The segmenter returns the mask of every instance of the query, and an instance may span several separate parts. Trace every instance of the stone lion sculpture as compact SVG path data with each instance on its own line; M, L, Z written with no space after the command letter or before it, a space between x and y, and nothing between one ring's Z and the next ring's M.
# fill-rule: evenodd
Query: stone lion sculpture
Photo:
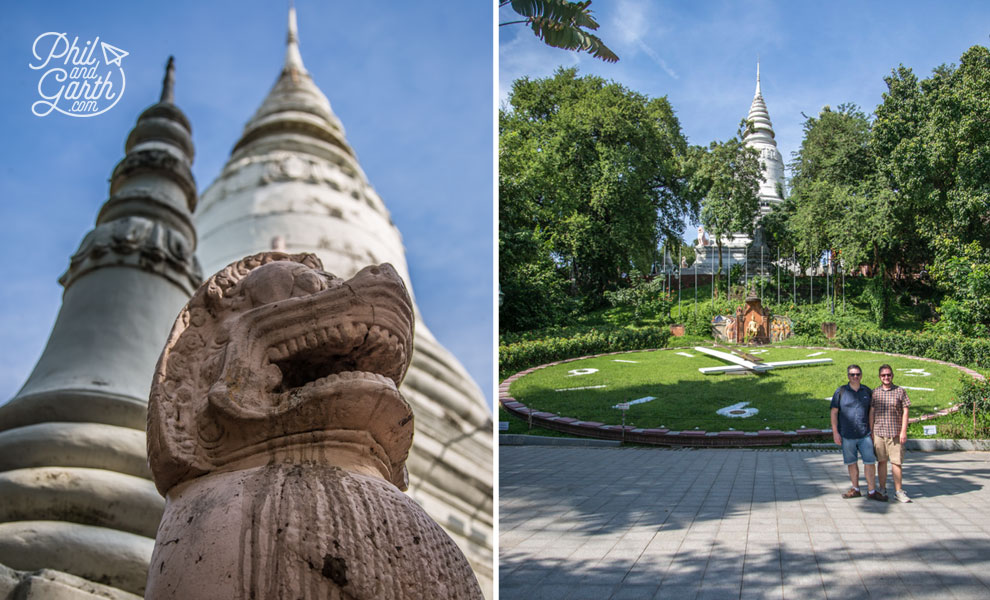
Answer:
M411 299L392 265L369 266L347 281L326 273L315 255L268 252L238 260L207 280L180 313L157 365L149 401L148 452L155 483L167 501L151 564L145 598L190 600L222 598L290 599L341 598L481 598L481 591L465 558L442 529L401 491L407 488L406 460L413 436L413 412L398 390L411 358L414 322Z

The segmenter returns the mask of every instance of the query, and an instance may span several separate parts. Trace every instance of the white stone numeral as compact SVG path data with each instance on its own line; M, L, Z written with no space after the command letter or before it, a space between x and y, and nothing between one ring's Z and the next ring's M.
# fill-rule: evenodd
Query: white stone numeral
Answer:
M582 368L580 369L574 369L569 371L569 376L576 376L592 374L598 372L598 369L594 368Z
M896 370L903 372L904 375L914 377L914 376L927 377L932 374L928 372L921 368L901 368Z
M716 411L720 415L731 418L747 418L758 414L758 409L754 408L747 408L750 402L741 402L736 404L725 407Z

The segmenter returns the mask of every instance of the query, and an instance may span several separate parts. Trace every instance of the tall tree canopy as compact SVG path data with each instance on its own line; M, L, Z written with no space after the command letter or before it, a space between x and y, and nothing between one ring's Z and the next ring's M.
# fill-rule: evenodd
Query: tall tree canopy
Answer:
M506 109L499 112L499 207L500 287L505 294L502 319L523 311L516 303L546 303L531 274L536 265L543 265L539 273L570 280L571 290L592 305L603 303L603 292L614 287L622 275L653 256L660 237L677 237L682 233L684 217L697 215L697 198L686 184L686 142L666 97L651 99L595 76L577 77L577 69L561 69L551 78L531 80L526 77L515 82Z
M885 306L890 282L932 280L945 295L939 311L946 329L972 335L990 323L985 299L990 248L990 49L976 45L963 53L959 65L942 65L924 80L902 65L885 78L887 89L872 121L853 105L840 105L837 111L826 107L817 118L808 118L804 126L805 137L792 165L792 190L784 211L766 220L776 239L795 246L800 257L813 256L828 248L841 250L844 264L852 267L867 264L886 277L871 284ZM878 322L884 322L885 309L877 311Z
M990 49L976 45L963 54L959 65L937 67L930 78L920 81L910 69L901 66L885 79L888 89L876 111L871 147L877 158L879 172L887 186L896 196L899 218L912 223L919 237L930 238L933 232L945 233L965 243L976 241L984 248L990 248ZM929 258L935 254L933 249L927 248Z
M913 231L891 220L892 196L877 180L875 157L871 148L871 124L867 116L854 104L841 104L834 110L827 105L817 117L808 117L804 124L804 139L791 164L792 173L790 202L793 208L788 220L788 233L802 262L827 250L838 250L847 264L869 263L878 269L903 256L905 241L913 239Z
M500 26L516 24L528 24L536 36L550 46L569 50L586 51L595 57L607 62L616 62L620 58L596 36L587 30L598 30L599 25L591 15L591 0L576 2L565 0L495 0L499 8L508 5L525 19L500 23Z
M745 145L742 141L743 134L741 130L738 135L724 142L712 142L708 148L692 147L691 160L695 167L691 182L693 190L702 197L700 220L706 231L713 236L717 247L719 262L718 273L722 273L722 246L728 235L736 231L753 235L755 221L759 212L759 187L763 177L758 151Z

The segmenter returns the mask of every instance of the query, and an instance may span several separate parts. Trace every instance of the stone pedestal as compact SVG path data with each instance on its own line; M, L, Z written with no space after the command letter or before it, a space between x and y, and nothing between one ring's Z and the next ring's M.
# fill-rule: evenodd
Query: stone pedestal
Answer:
M440 560L438 554L460 554L450 537L407 496L383 479L315 462L269 464L230 472L213 474L178 485L168 493L168 508L161 526L147 586L149 600L180 600L228 598L312 599L339 598L474 598L480 594L467 561Z

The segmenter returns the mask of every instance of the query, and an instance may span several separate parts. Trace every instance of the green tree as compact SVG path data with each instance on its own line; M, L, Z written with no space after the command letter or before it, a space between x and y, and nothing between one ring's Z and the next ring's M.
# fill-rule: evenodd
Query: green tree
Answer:
M743 134L741 130L738 135L724 142L712 142L708 148L692 147L692 157L695 166L691 182L693 191L704 198L701 203L700 220L706 231L714 237L719 259L717 275L722 273L722 254L723 242L731 233L740 232L752 236L755 222L759 212L759 187L763 177L758 152L742 143Z
M532 80L525 78L515 81L506 109L499 112L499 211L500 283L505 294L503 309L513 310L508 280L522 276L524 266L544 265L541 272L563 274L571 281L570 294L578 296L588 305L602 305L604 291L615 288L624 273L630 273L638 257L652 255L658 238L679 236L684 218L697 214L697 202L685 183L683 156L687 146L673 111L665 98L650 99L597 77L578 77L576 69L561 69L551 78Z
M636 322L641 323L648 318L657 319L660 325L668 325L671 321L670 312L672 304L671 298L664 290L664 282L662 277L656 277L651 280L643 277L641 273L634 270L629 275L630 285L617 290L605 292L605 297L612 306L627 306L631 308Z
M792 172L791 209L784 228L802 262L819 256L826 250L837 252L846 267L852 269L867 263L880 279L868 288L877 323L884 323L889 305L890 283L888 274L911 253L910 245L914 243L914 230L893 216L896 200L877 175L876 158L871 146L872 126L867 116L854 104L841 104L834 110L827 105L817 117L808 117L804 124L804 140L791 165ZM837 294L839 281L834 281Z
M962 55L959 66L945 65L936 68L930 78L919 81L910 69L901 66L885 79L888 89L876 111L871 147L877 158L879 172L896 199L893 217L914 231L917 241L931 240L933 232L945 233L965 244L976 240L982 248L990 248L990 49L974 45ZM919 243L911 257L916 271L933 259L935 250L929 243Z
M990 250L984 249L975 241L963 245L957 238L939 234L933 241L936 251L936 257L931 269L933 280L947 294L938 309L941 319L938 325L952 332L970 336L986 336L990 330Z
M580 2L573 2L566 0L496 0L496 5L500 8L507 6L525 19L500 23L499 26L518 24L528 24L536 36L550 46L570 50L585 51L606 62L617 62L619 57L596 36L587 30L596 31L600 26L591 15L591 0Z
M875 175L875 161L869 147L871 131L869 119L853 104L841 104L835 111L826 105L817 117L808 117L804 124L804 137L791 165L792 174L790 199L794 211L789 215L787 229L797 254L803 258L816 257L826 250L839 250L848 263L856 264L864 259L863 247L870 230L864 226L862 210L871 204L871 183Z

